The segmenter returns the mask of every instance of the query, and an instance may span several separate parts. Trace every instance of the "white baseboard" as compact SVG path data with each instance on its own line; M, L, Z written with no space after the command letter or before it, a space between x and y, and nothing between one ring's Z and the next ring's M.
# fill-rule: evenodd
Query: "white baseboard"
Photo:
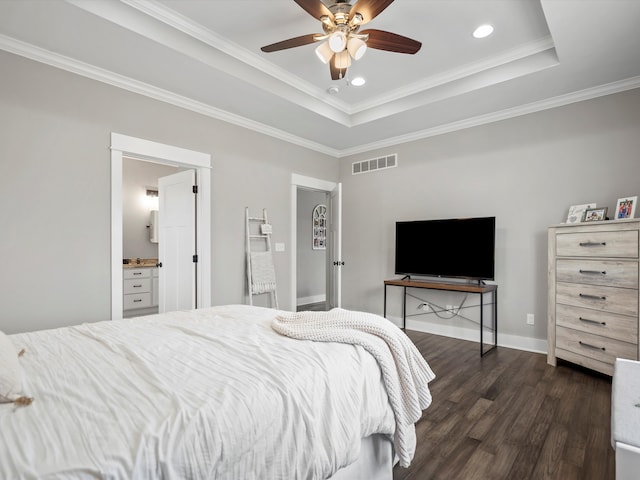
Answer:
M326 301L326 295L322 294L324 295L317 295L305 297L301 297L297 298L297 306L310 304L322 302Z
M407 319L406 326L407 330L413 330L425 333L435 334L479 343L479 330L445 325L440 325L426 322ZM537 353L547 354L547 340L508 334L501 333L498 329L498 346ZM388 319L398 326L402 326L402 318L387 316Z

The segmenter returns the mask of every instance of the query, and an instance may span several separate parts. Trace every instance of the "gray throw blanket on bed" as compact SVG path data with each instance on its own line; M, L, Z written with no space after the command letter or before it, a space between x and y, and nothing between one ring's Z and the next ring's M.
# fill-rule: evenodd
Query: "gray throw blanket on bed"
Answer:
M414 424L420 419L423 410L429 406L432 398L427 384L436 377L412 341L399 328L387 320L377 315L340 309L333 309L328 312L280 312L272 323L272 327L276 332L292 338L326 342L335 342L359 345L373 355L379 364L391 406L395 415L396 427L394 435L394 446L401 466L408 467L414 455L416 441Z

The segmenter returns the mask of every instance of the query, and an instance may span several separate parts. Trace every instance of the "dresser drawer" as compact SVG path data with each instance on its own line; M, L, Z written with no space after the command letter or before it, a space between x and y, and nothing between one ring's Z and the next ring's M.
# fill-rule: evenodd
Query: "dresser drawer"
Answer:
M612 261L580 259L558 259L556 265L556 271L557 281L562 282L586 284L631 288L638 288L638 265L637 261Z
M638 322L636 317L620 315L590 309L558 304L556 308L556 325L570 328L592 334L615 339L634 344L637 344L638 338Z
M123 296L123 309L126 310L141 308L146 308L151 306L151 293L141 293L139 294L128 294Z
M636 345L591 334L559 326L556 329L556 345L558 349L566 350L602 362L613 365L616 358L623 358L637 360L638 349Z
M123 277L126 281L126 279L151 278L151 272L152 268L125 268L123 272Z
M638 290L622 288L558 282L556 286L556 302L565 305L569 305L637 317L638 313Z
M151 278L141 278L137 279L132 279L124 280L123 287L123 294L140 293L144 293L151 292Z
M611 231L564 233L558 233L556 237L556 251L558 256L601 257L626 258L638 258L638 232L635 230L626 230L622 231Z

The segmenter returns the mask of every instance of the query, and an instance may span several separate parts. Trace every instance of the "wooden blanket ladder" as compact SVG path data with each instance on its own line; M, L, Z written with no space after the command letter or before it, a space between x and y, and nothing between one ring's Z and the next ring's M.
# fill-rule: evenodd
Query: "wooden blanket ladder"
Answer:
M275 271L272 254L271 238L272 230L272 225L268 223L267 211L265 207L262 211L262 217L251 217L247 206L245 212L246 234L246 262L249 305L253 305L253 295L269 294L272 308L278 309L277 290Z

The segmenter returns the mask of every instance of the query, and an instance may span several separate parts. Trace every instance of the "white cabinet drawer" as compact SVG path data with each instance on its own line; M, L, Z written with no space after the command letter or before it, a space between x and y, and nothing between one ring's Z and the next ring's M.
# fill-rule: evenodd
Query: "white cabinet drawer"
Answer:
M556 302L562 304L586 308L638 317L638 290L612 287L564 283L558 282L556 288Z
M134 279L129 279L124 281L123 288L123 294L140 293L146 293L151 292L151 278L138 278Z
M124 301L123 306L124 310L128 310L133 309L151 307L151 293L141 293L139 294L127 294L123 296Z
M556 237L556 250L558 256L599 257L630 258L638 258L638 231L634 230L626 230L622 231L608 231L565 233L559 233Z
M557 259L556 268L557 281L562 282L586 284L631 288L638 288L638 265L637 261L614 261L579 259Z
M125 280L130 279L147 278L151 278L151 268L125 268L123 273L123 277Z

